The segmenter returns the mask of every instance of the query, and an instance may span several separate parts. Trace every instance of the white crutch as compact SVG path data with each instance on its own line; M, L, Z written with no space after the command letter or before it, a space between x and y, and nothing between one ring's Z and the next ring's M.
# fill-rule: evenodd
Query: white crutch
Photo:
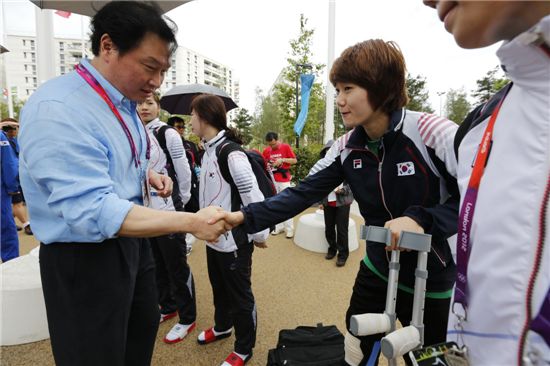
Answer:
M415 288L411 326L396 330L396 316L395 312L398 284L400 251L397 249L392 251L390 260L385 310L383 314L368 313L352 316L350 320L350 332L357 336L364 336L381 333L387 334L381 341L382 352L387 359L390 366L397 365L396 358L422 345L423 341L423 314L425 290L427 274L426 268L427 256L431 246L431 235L403 231L400 236L398 247L418 251L418 262L415 274ZM372 226L361 228L361 238L369 241L383 243L388 247L391 242L391 233L389 229Z

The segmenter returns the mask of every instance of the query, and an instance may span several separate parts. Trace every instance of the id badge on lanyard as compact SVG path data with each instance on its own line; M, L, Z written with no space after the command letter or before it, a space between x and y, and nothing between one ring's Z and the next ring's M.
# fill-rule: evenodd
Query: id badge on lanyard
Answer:
M141 177L142 187L142 192L143 206L147 207L151 207L151 187L149 181L149 174L148 170L145 170L143 174L140 174L144 177Z

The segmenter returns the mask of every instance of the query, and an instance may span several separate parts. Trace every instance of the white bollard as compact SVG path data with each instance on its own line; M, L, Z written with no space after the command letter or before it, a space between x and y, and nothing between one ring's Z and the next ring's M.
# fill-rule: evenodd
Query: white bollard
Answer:
M37 251L14 259L0 265L0 269L2 281L1 296L0 331L0 345L4 346L21 344L39 341L49 338L49 334L45 306L42 289Z
M315 213L305 214L300 217L296 225L294 239L294 243L300 247L307 250L319 253L326 253L328 250L328 244L325 237L325 230L323 210L317 210ZM359 244L357 234L356 225L354 220L350 218L349 220L348 237L348 243L349 253L359 248Z

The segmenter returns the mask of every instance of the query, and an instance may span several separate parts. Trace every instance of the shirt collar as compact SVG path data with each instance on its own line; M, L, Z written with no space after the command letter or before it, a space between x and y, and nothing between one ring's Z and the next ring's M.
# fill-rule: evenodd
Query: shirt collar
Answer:
M218 145L221 141L225 139L225 130L220 130L217 135L208 141L203 141L205 146L206 150L209 150L213 148Z
M402 108L397 110L390 113L390 122L387 130L382 137L385 140L394 136L396 132L402 128L404 118L406 114L406 108ZM365 147L366 143L369 138L366 133L365 129L361 126L354 127L354 129L345 147L352 148L359 148L361 149Z
M497 53L507 77L520 87L532 90L548 90L548 72L550 63L550 59L543 51L538 48L538 44L543 42L550 45L550 14L540 20L535 26L511 40L502 44Z
M125 107L127 109L132 111L136 109L137 103L128 99L115 87L106 79L103 76L90 62L90 59L84 58L81 62L82 66L86 68L100 84L106 92L109 97L113 103L117 108L121 106Z

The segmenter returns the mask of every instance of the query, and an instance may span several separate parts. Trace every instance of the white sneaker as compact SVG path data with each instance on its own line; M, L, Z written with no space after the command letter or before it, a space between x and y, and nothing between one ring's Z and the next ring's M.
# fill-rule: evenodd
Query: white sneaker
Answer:
M195 327L197 323L194 322L190 324L181 324L179 323L175 324L165 337L163 342L170 344L176 343L182 341Z
M277 235L283 232L284 229L280 228L282 229L276 229L271 232L271 235Z
M292 230L290 230L286 232L286 238L292 238L294 235Z

